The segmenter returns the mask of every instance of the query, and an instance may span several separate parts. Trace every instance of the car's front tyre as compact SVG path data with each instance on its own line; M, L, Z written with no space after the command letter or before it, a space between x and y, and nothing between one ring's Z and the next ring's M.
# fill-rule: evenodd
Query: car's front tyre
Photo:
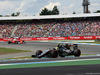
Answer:
M42 57L38 57L42 52L42 50L37 50L35 55L37 58L41 58Z
M8 45L9 44L12 42L8 41Z
M58 56L58 51L56 50L52 50L51 53L51 58L57 58Z

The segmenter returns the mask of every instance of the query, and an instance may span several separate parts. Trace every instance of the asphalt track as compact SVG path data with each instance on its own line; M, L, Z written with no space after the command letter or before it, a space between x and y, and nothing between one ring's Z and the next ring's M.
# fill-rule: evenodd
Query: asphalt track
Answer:
M81 65L79 66L62 66L58 67L60 66L56 67L48 67L34 68L28 68L20 69L22 68L18 69L10 69L0 70L0 75L100 75L100 65L83 65L85 66Z
M92 65L79 65L69 66L65 66L49 67L42 67L26 68L10 69L0 69L0 75L100 75L100 64L96 64ZM50 43L36 42L28 42L25 44L17 44L19 45L12 44L8 45L7 43L0 43L0 47L13 48L25 50L30 50L34 52L32 53L33 52L27 53L28 56L32 54L34 54L35 51L40 49L45 50L49 48L57 47L55 46L58 44L54 43ZM0 61L0 64L15 63L29 62L44 61L48 61L63 60L78 59L87 59L96 58L100 58L100 56L90 56L92 57L88 56L90 57L86 56L88 57L77 57L79 58L71 57L62 58L52 59L35 59L27 60L23 60L17 61L19 60L13 61ZM82 52L82 54L100 54L100 46L92 45L79 45L79 48ZM20 55L19 53L18 55L14 54L14 55L12 54L10 55L5 55L1 56L2 58L9 57L14 57L19 55L22 56L22 54Z
M2 42L1 44L0 42L0 47L13 48L24 50L29 50L33 51L33 53L37 50L45 50L49 48L53 48L57 46L57 43L47 42L28 42L25 44L7 44L7 42ZM100 46L96 45L83 45L79 44L79 48L82 52L84 54L100 54Z
M29 50L33 52L22 53L12 54L4 55L0 55L0 59L5 58L11 58L23 56L29 56L35 53L37 49L38 50L43 50L43 51L48 49L49 48L53 48L57 46L57 43L53 43L41 42L28 42L25 44L7 44L7 42L3 42L1 43L0 41L0 47L10 48L14 48L24 50ZM100 54L100 46L96 45L83 45L79 44L79 49L81 50L82 54Z

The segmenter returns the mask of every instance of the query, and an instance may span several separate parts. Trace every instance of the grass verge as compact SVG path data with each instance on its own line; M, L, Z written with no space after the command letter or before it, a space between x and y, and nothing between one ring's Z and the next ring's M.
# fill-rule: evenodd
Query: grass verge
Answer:
M45 67L58 66L66 66L79 65L95 65L100 64L100 59L92 59L90 60L83 60L69 61L65 61L61 62L63 61L59 62L61 61L57 62L39 62L41 63L37 62L23 63L17 63L8 65L10 64L8 64L4 65L6 64L1 64L0 67L0 69L8 69L21 68L27 68L40 67Z
M22 50L10 48L6 48L0 47L0 55L8 54L19 53L26 52L30 52L32 51L26 50Z
M12 60L23 59L31 59L31 56L23 56L25 57L20 57L8 58L0 59L1 60Z

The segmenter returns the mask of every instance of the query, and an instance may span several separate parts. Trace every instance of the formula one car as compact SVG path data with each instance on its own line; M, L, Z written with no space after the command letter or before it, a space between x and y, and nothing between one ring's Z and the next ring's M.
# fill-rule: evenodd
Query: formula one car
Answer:
M8 40L8 44L12 44L10 43L15 44L20 44L18 43L23 44L27 43L23 40L18 40L18 38L13 38L12 40Z
M58 56L63 57L71 55L75 55L73 56L78 57L82 54L81 53L80 49L78 49L78 45L76 44L70 45L72 44L66 44L64 45L58 44L56 48L50 49L47 50L43 52L42 50L37 50L35 56L37 58L46 57L53 58L57 58ZM73 49L70 48L73 47ZM34 57L34 55L31 56Z

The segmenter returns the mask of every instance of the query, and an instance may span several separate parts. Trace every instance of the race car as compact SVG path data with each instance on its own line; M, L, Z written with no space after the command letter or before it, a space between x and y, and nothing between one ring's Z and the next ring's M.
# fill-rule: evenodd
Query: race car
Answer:
M69 44L65 44L65 45L58 44L58 50L59 56L63 57L71 55L75 55L73 56L78 57L81 55L81 51L82 50L78 49L78 44L71 44L73 45Z
M75 55L73 56L78 57L82 54L81 53L80 49L78 49L78 45L76 44L70 45L72 44L66 44L64 45L58 44L57 47L52 49L50 47L49 49L44 51L44 52L41 50L37 50L35 56L37 58L46 57L53 58L57 58L58 56L63 57L71 55ZM70 48L73 47L73 49ZM31 56L34 57L34 55Z
M10 43L15 44L20 44L18 43L23 44L27 43L23 40L19 40L18 38L12 38L12 40L8 40L8 44L12 44Z

